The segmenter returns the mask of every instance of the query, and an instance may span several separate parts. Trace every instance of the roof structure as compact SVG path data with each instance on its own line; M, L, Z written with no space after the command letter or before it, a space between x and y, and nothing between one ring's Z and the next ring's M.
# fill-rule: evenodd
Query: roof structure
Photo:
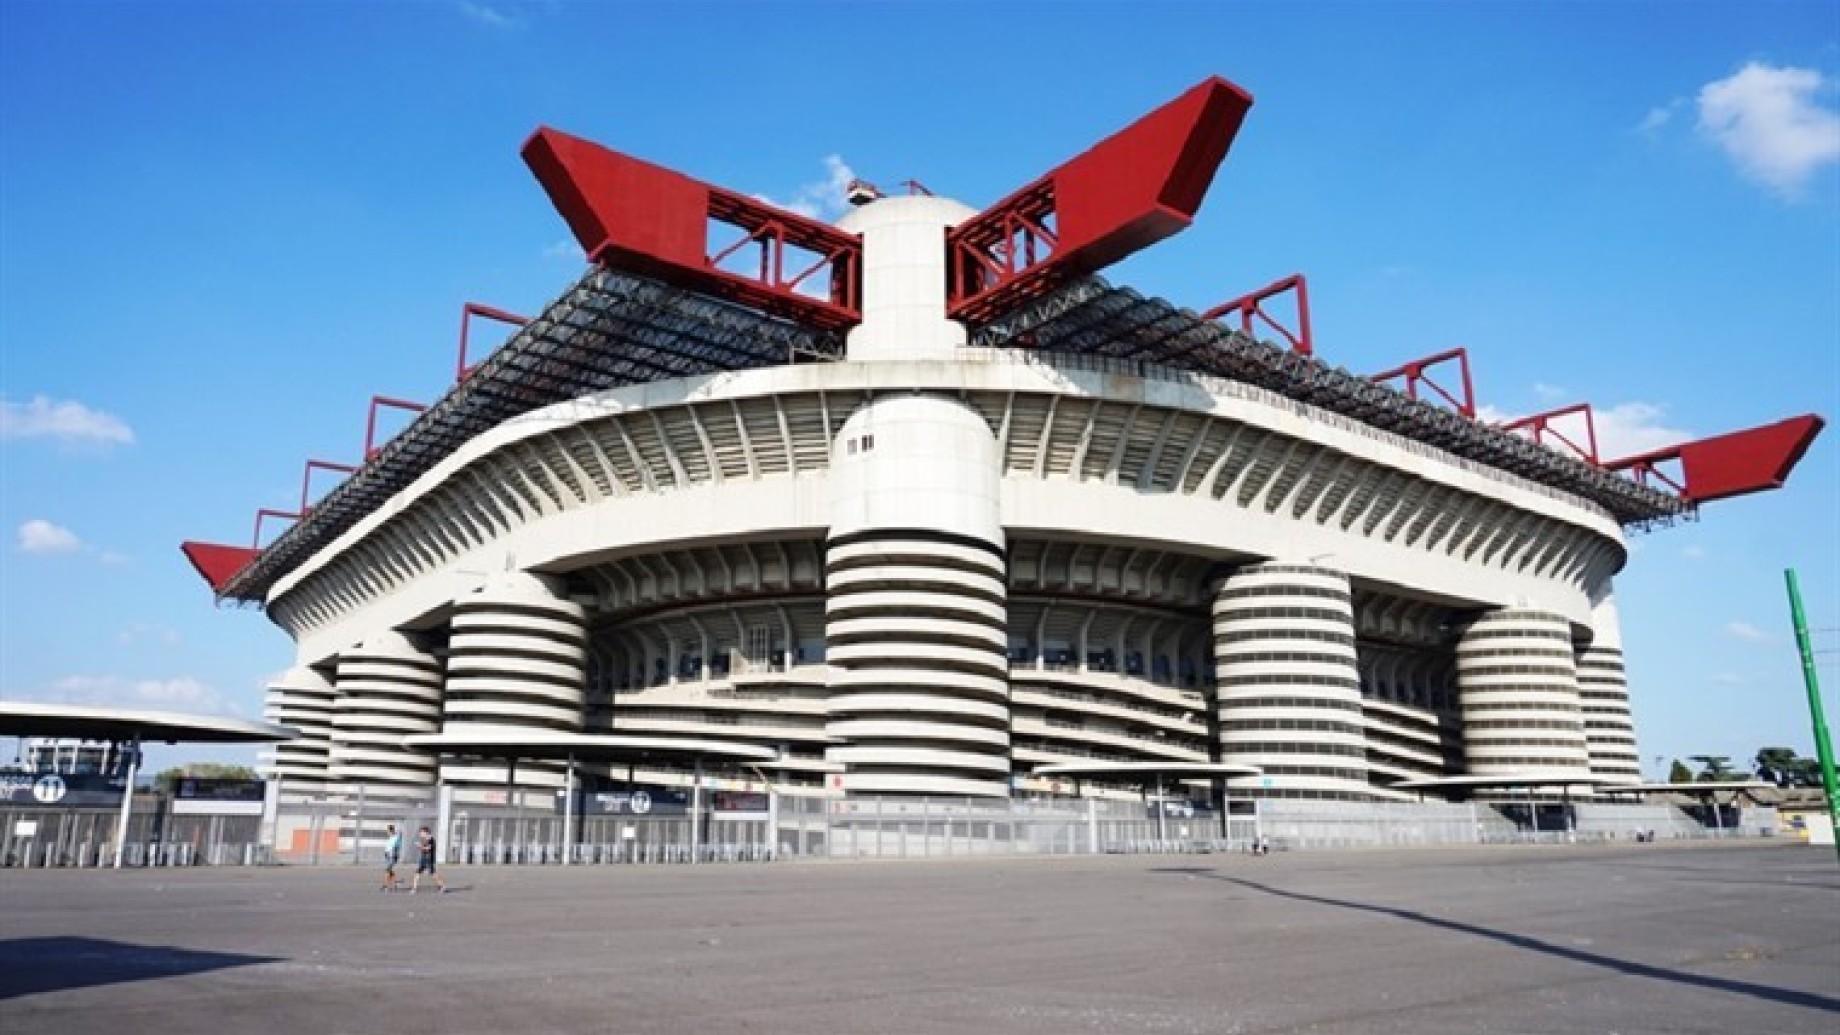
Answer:
M430 407L266 548L235 567L216 588L219 598L260 602L275 583L473 437L513 417L541 407L610 388L714 372L781 365L805 358L833 359L842 357L842 336L793 324L720 300L606 268L594 268Z
M1593 501L1623 524L1641 524L1683 515L1694 507L1686 498L1645 486L1502 429L1492 427L1300 352L1264 342L1161 300L1092 277L1065 287L977 330L971 344L995 347L1027 346L1043 350L1141 361L1210 374L1263 387L1469 459Z
M136 739L171 743L192 742L239 743L281 742L294 739L298 733L289 727L225 717L28 702L0 701L0 736L73 738L89 740L126 741Z

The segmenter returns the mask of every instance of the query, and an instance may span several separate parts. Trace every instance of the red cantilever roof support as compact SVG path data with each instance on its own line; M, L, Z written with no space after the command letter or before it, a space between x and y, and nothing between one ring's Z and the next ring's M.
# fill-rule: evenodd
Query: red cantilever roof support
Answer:
M522 155L592 262L629 269L836 332L860 323L861 242L859 236L546 127L538 129L522 147ZM722 264L748 245L758 249L758 261L748 273L726 268ZM712 254L709 249L711 223L741 232L740 239ZM827 289L814 296L810 287L828 270Z
M262 529L265 518L270 517L275 517L292 521L298 521L304 514L300 512L288 512L267 508L257 510L251 548L258 552L263 548L261 537Z
M1546 436L1552 437L1595 466L1600 463L1593 410L1587 401L1506 422L1499 426L1506 431L1527 430L1536 444L1547 445ZM1585 444L1580 444L1553 425L1553 419L1582 413L1585 427Z
M1650 478L1663 482L1694 504L1780 488L1825 425L1823 418L1810 414L1604 463L1606 469L1625 472L1641 484L1649 484ZM1657 466L1664 463L1678 464L1679 476L1670 476Z
M456 381L463 381L475 367L468 365L468 349L469 327L472 317L477 316L518 327L522 327L529 322L528 318L478 303L469 302L464 304L459 338L456 374Z
M182 551L194 568L207 582L214 592L218 591L244 567L260 554L260 549L192 541L186 541L181 544Z
M985 322L1010 307L1076 277L1087 275L1188 227L1253 102L1249 94L1228 81L1213 76L947 233L948 317L971 323Z
M310 459L306 461L302 484L299 510L299 514L304 515L310 512L309 496L312 474L315 469L339 472L349 475L357 470L356 466L336 463L314 459Z
M426 410L426 406L415 402L374 395L370 403L364 446L363 457L367 461L380 450L375 444L376 420L379 407L385 406L419 413Z
M1464 416L1474 419L1477 413L1470 365L1466 348L1459 347L1409 362L1370 377L1374 382L1384 382L1403 377L1405 381L1405 391L1409 398L1419 399L1419 384L1425 385ZM1457 397L1429 376L1427 369L1454 360L1459 366L1461 382L1461 398Z
M1255 317L1259 318L1287 341L1294 352L1307 356L1314 355L1306 278L1300 273L1279 280L1258 290L1203 312L1202 317L1209 320L1219 319L1229 314L1238 314L1241 332L1252 335ZM1264 310L1260 303L1294 289L1297 310L1297 329L1295 333Z

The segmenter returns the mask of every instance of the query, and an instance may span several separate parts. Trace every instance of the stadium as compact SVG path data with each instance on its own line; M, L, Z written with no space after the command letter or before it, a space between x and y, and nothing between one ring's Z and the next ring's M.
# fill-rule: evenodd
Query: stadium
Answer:
M1226 817L1234 801L1276 809L1450 802L1535 788L1587 798L1643 781L1621 652L1615 579L1630 558L1626 536L1695 517L1703 503L1781 486L1823 425L1808 415L1632 457L1598 457L1586 407L1491 424L1479 419L1461 350L1364 376L1315 356L1301 276L1198 314L1101 278L1104 268L1185 228L1195 216L1253 101L1241 88L1211 78L981 212L913 185L896 194L857 184L848 216L829 225L545 127L522 154L591 261L587 271L534 317L468 305L455 384L416 412L403 430L338 469L344 481L292 513L259 512L253 545L183 544L219 599L256 605L297 644L293 667L270 688L268 719L299 731L269 761L284 800L435 802L445 809L553 799L564 787L724 788L827 803L1137 801L1148 785ZM469 365L465 326L475 316L513 327L503 346ZM263 517L293 519L271 543L260 542Z

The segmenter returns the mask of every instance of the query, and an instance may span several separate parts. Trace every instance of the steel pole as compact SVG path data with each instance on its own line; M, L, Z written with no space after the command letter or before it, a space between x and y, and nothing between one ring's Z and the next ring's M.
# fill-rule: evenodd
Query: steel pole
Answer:
M1785 576L1796 640L1801 659L1818 760L1821 768L1824 791L1837 854L1840 855L1840 790L1837 785L1834 751L1824 716L1813 652L1795 571L1786 568Z
M121 807L118 818L113 866L118 869L122 867L126 840L129 828L132 808L132 800L138 773L140 752L140 738L138 733L131 738L128 762L128 768Z

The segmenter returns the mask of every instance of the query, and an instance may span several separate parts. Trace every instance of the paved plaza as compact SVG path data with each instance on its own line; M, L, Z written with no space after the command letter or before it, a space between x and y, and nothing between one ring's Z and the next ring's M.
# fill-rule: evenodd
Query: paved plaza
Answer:
M0 1031L59 1033L551 1033L1362 1033L1830 1033L1840 1029L1840 869L1831 850L1755 843L1323 852L1246 856L1101 857L938 862L452 870L450 895L379 893L370 868L0 872Z

